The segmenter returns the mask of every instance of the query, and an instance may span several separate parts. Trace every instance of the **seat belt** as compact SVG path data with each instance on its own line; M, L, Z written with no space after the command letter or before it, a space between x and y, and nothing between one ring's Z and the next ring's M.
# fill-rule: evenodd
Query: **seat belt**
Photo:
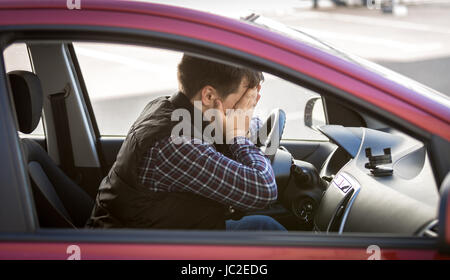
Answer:
M45 224L43 226L69 227L76 228L73 223L68 213L49 179L38 162L30 162L28 165L28 170L32 184L32 188L36 206L39 210L38 215L41 224L41 219L52 220L51 225Z
M69 91L67 89L63 92L50 95L49 97L52 109L56 137L59 157L60 161L60 166L65 173L71 178L75 181L80 181L78 177L75 169L71 138L68 117L65 100L68 95Z

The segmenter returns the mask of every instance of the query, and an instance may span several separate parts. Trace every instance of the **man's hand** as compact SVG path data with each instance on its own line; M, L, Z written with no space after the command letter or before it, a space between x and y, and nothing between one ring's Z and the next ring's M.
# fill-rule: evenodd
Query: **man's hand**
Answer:
M258 87L252 88L247 90L240 99L235 105L233 109L227 109L225 113L222 117L224 131L227 142L232 139L236 137L241 136L246 137L248 134L250 123L253 113L255 107L260 98L259 91L261 87L257 86ZM216 106L221 112L224 112L221 101L217 101Z

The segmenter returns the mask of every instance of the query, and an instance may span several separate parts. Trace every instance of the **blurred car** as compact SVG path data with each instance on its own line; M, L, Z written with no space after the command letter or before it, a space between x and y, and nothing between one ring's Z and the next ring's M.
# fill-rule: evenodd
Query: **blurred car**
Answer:
M2 50L17 42L25 43L32 62L32 69L6 72L3 66L0 73L0 136L1 140L0 197L0 259L365 259L371 258L377 249L381 259L445 259L450 257L450 175L450 101L447 97L416 82L340 50L305 33L253 14L238 20L178 7L131 1L82 1L79 7L67 7L65 1L19 1L0 1L0 33ZM278 202L266 209L245 214L262 214L272 216L288 228L289 232L224 232L136 229L90 230L83 227L92 207L98 185L113 164L124 137L108 137L100 133L74 45L78 42L96 42L157 48L182 52L258 69L317 93L303 106L296 107L303 120L301 124L322 135L325 140L292 140L283 137L272 160L279 190ZM282 111L275 107L270 128L282 131L286 121ZM44 137L30 134L37 126L43 111ZM295 105L296 100L282 98L288 94L280 88L274 92L279 100ZM315 115L322 110L326 120L319 123Z

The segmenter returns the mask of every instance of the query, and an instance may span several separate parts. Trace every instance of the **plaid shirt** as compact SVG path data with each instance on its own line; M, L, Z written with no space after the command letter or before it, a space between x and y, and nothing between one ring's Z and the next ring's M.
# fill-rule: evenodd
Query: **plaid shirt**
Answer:
M226 153L229 157L217 151L213 145L195 138L184 138L181 145L179 140L172 136L155 143L145 155L139 171L139 181L153 191L186 192L192 192L240 210L262 209L277 199L277 187L270 161L265 156L258 148L245 137L236 137L232 144L225 146L229 149Z

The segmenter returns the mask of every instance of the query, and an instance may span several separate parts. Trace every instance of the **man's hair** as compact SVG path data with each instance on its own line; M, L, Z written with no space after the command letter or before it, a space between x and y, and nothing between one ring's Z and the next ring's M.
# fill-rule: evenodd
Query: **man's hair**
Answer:
M232 66L204 59L184 54L181 61L178 66L178 79L181 86L181 90L190 100L204 87L208 85L214 87L222 97L226 97L237 90L240 85L243 78L247 79L249 88L252 88L260 84L264 79L263 75L261 72L242 67Z

